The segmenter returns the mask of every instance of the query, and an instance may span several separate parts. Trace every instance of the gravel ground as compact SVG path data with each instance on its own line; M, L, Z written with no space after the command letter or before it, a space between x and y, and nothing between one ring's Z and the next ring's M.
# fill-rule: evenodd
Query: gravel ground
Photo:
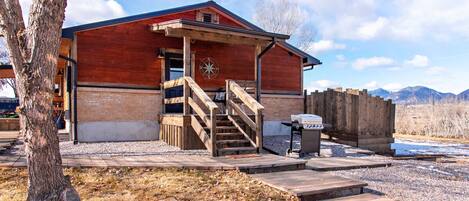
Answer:
M351 146L340 144L324 140L321 140L321 156L334 157L358 157L367 156L374 153L373 152L361 149L356 148ZM264 136L264 147L265 147L281 155L286 155L286 151L290 146L290 135L280 135L278 136ZM300 149L300 135L294 135L293 142L293 149Z
M391 199L407 201L414 200L469 200L469 164L443 163L438 163L430 161L424 161L408 160L402 161L392 160L392 167L382 168L361 169L336 171L329 172L336 175L367 182L369 186L365 190L365 192L383 194Z
M65 142L60 142L60 149L62 156L125 156L148 155L209 155L209 152L206 150L182 150L176 147L168 145L161 141L150 141L128 142L113 142L91 143L80 143L75 145L70 141ZM20 155L24 155L24 150L21 143L12 148L9 154Z
M369 184L365 191L371 193L378 194L382 194L394 200L416 200L469 200L469 163L440 163L432 161L410 160L394 160L390 157L365 154L359 149L345 145L335 143L321 140L321 156L336 157L355 157L385 161L390 161L393 165L390 167L333 171L329 173L365 182ZM284 154L289 147L290 136L266 136L264 139L264 145L277 152ZM300 148L299 136L295 136L293 145L295 149Z

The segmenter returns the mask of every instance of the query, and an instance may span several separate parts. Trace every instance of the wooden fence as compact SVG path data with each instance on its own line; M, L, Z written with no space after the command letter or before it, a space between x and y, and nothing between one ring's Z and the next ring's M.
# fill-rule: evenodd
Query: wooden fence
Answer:
M0 131L19 131L20 129L19 122L19 118L0 118Z
M324 123L328 124L329 128L324 132L333 139L342 143L360 147L367 148L379 153L392 153L390 143L394 142L393 135L394 131L395 105L389 100L385 100L379 97L373 97L367 94L366 90L361 91L352 89L348 89L344 91L340 88L336 89L329 89L323 92L316 91L306 96L306 107L307 113L315 114L322 117Z

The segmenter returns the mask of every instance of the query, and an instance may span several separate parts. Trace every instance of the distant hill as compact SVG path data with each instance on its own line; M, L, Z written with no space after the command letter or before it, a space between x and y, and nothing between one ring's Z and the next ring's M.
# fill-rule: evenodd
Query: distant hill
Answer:
M379 96L385 99L392 99L394 103L403 104L409 104L428 103L433 101L438 102L448 100L456 100L454 99L469 101L469 89L457 95L450 93L443 93L427 87L421 86L415 86L413 87L407 87L400 90L396 92L391 92L380 88L378 89L369 91L368 93L374 96Z
M457 98L461 100L469 100L469 89L467 90L466 90L457 95Z

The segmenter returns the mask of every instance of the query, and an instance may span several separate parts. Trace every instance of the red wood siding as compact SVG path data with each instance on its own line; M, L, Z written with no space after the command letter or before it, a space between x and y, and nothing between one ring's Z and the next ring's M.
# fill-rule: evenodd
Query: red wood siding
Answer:
M78 81L84 83L122 84L129 85L158 87L161 81L161 59L157 58L157 49L162 48L182 49L182 39L169 37L149 31L150 24L181 18L194 20L196 16L196 10L191 12L181 13L129 23L89 30L77 33ZM254 47L242 45L236 45L199 41L192 44L192 50L196 52L195 71L196 81L204 88L214 89L224 87L226 79L245 80L254 80ZM301 60L298 56L290 55L284 48L276 47L268 52L263 58L262 83L263 90L291 91L301 92ZM220 69L219 76L211 80L204 79L199 69L201 60L207 57L213 58ZM220 15L220 23L233 26L241 26L236 23Z
M196 52L195 73L196 82L203 88L216 88L225 87L225 79L246 80L254 80L254 47L239 45L233 45L221 43L197 41L192 47ZM209 80L203 77L199 67L203 59L209 57L215 61L216 65L220 70L219 75L215 78Z
M299 56L291 54L286 50L281 47L277 46L270 50L262 58L262 89L265 90L293 91L301 93L301 76L302 74L301 59Z
M153 33L149 29L150 24L181 18L188 19L195 19L195 11L192 12L182 13L151 19L91 30L77 33L77 45L78 69L78 82L126 84L145 86L159 86L160 80L161 66L160 59L157 58L157 52L158 48L182 48L182 40L178 38L172 38L166 37L162 34Z

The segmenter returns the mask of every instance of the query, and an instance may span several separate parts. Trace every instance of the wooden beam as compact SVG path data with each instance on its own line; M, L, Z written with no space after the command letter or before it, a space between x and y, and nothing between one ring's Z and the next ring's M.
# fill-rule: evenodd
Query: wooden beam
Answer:
M184 84L185 80L184 78L178 78L178 79L166 81L163 83L163 87L166 89L175 87L180 86Z
M211 138L208 135L204 129L195 116L191 116L191 125L197 135L198 135L200 139L204 144L207 149L214 154L215 154L216 151L212 149L213 146Z
M160 113L163 114L167 113L165 111L165 106L164 101L166 93L165 90L164 83L166 79L166 69L165 58L162 58L161 61L161 81L160 85L161 95L161 109Z
M165 98L164 100L164 104L173 104L184 103L184 97L176 97L174 98Z
M215 108L218 109L218 107L202 89L197 85L193 79L189 77L185 77L185 78L187 81L187 83L192 90L193 93L200 99L202 103L204 103L207 108L211 110Z
M195 101L190 97L189 96L188 102L190 106L191 106L193 110L204 122L207 126L210 126L210 119Z
M184 72L184 76L190 76L191 72L191 51L190 53L191 47L191 37L189 36L184 36L183 39L183 52Z
M242 89L238 84L233 81L230 82L230 87L229 87L232 93L236 95L237 97L243 101L243 103L255 113L257 114L258 111L263 110L264 110L264 107L259 103L251 96Z
M259 55L260 55L262 51L262 47L260 45L256 45L254 55L254 63L255 75L256 87L255 94L256 100L260 102L261 90L261 74L260 63Z
M253 38L245 37L241 36L227 35L216 33L197 31L192 30L182 29L167 28L165 31L165 35L169 37L182 37L186 36L190 37L195 40L208 41L215 42L232 44L253 45L259 45L264 46L270 41Z
M272 38L272 36L266 36L255 34L239 32L236 31L224 30L213 28L197 26L185 24L183 24L179 22L173 22L175 23L155 24L151 25L150 30L156 32L166 31L170 29L188 30L193 31L203 32L210 33L214 33L223 35L227 35L243 37L257 39L266 41L270 41ZM280 39L278 40L282 40L284 39Z
M237 114L252 130L256 130L257 128L256 123L251 119L249 117L238 105L231 100L229 100L228 104Z

